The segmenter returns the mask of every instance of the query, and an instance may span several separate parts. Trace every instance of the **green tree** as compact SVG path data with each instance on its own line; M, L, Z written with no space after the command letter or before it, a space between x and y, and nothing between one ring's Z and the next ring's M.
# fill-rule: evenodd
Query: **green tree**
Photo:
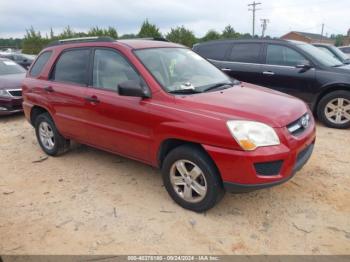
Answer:
M217 31L213 30L209 30L206 34L201 40L204 42L206 41L217 40L221 38L220 32L219 34Z
M146 19L143 23L138 34L138 37L142 38L151 37L158 38L163 36L161 34L158 27L154 24L149 23L148 19Z
M172 30L166 35L166 39L172 42L178 43L191 47L195 44L197 40L193 32L187 29L183 26L179 27L170 29Z
M112 37L110 38L116 39L118 38L118 34L116 29L113 27L109 26L107 30L106 31L106 35Z
M35 30L32 26L28 29L26 29L26 34L23 41L22 51L23 53L32 54L36 54L40 52L42 48L47 45L50 41L51 40L42 37L40 32L39 31L35 31Z
M231 25L227 25L223 31L222 32L221 38L222 37L224 39L237 39L241 37L240 33L236 32L232 26Z

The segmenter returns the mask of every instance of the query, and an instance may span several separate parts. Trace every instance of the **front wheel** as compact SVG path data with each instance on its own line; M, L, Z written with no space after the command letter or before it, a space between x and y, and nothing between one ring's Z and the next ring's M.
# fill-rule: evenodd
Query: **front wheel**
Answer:
M219 173L209 156L198 147L190 145L185 145L174 149L167 155L162 166L162 174L164 184L169 194L175 202L184 208L197 212L203 212L213 207L222 197L224 193Z
M319 120L323 122L326 126L334 128L344 129L350 127L350 92L348 91L339 90L328 94L321 99L318 105L317 113Z
M35 123L35 128L37 139L41 147L45 153L49 155L54 156L61 154L67 151L69 147L69 140L65 139L58 131L52 119L48 113L43 113L36 118Z

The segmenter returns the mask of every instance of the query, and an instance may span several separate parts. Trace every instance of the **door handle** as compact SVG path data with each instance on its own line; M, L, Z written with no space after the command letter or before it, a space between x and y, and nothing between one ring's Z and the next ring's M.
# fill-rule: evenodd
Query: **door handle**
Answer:
M54 90L52 86L48 86L44 87L44 90L51 93L52 92L54 92Z
M221 70L225 72L228 72L233 71L229 68L222 68Z
M95 104L100 102L100 100L98 100L97 96L93 95L94 96L85 97L85 100L91 103L94 103Z
M261 74L266 75L267 75L271 76L275 74L274 72L270 71L265 71Z

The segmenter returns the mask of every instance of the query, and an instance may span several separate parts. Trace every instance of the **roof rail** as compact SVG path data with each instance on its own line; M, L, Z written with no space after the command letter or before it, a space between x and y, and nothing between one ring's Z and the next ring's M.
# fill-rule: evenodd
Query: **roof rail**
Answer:
M95 36L97 37L83 37L73 38L63 39L52 42L47 45L47 47L59 45L63 44L76 43L96 42L112 42L116 41L116 40L110 37L105 36L101 37Z
M160 37L145 37L143 38L133 38L117 39L120 40L147 40L160 41L169 42L166 38Z

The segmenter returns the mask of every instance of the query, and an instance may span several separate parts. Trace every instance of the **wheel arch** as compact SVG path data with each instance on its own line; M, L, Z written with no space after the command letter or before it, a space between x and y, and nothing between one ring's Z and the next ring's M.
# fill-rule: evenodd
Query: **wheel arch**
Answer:
M202 145L199 143L185 140L176 138L167 138L161 142L158 149L157 158L157 163L159 168L161 168L164 160L167 155L168 154L173 150L178 147L184 145L191 145L198 148L199 149L205 153L210 159L213 163L216 168L218 168L217 167L214 161Z
M44 107L36 105L35 105L31 108L30 115L30 122L33 127L35 124L35 120L40 114L47 113L51 115L49 111L50 110L48 110Z
M346 84L338 83L339 84L334 84L324 87L323 90L318 96L315 103L313 109L313 111L316 115L318 107L319 103L323 97L333 92L338 91L346 91L350 92L350 84Z

